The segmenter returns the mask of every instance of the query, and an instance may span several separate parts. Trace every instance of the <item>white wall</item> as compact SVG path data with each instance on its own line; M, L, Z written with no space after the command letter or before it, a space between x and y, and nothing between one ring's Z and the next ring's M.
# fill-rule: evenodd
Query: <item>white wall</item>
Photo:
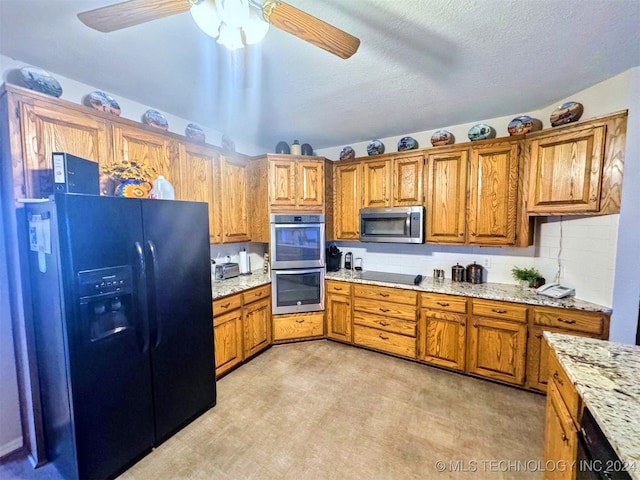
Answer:
M100 86L91 86L65 77L54 72L50 72L59 82L63 90L62 99L78 104L83 104L84 97L95 90L101 90ZM132 100L113 95L121 108L121 117L140 122L143 115L149 108L159 109L153 106L144 105ZM25 63L0 54L0 71L2 75L3 81L7 81L8 74L13 70L18 69L26 65ZM184 136L186 127L191 121L162 112L169 124L169 131ZM243 142L242 139L233 139L236 145L236 151L249 155L259 155L265 152L266 148ZM201 125L206 136L207 144L222 146L222 133Z
M210 245L211 257L217 263L223 263L227 260L226 257L229 256L229 262L239 263L239 253L243 248L247 251L250 263L250 269L252 272L257 271L261 272L263 267L263 255L267 250L268 244L253 242L245 242L241 243L238 243L222 245Z
M558 253L564 269L564 277L560 280L563 284L576 288L577 298L612 307L614 294L614 276L617 284L627 280L619 279L615 270L619 214L599 217L557 217L537 220L534 246L523 249L508 248L454 247L427 245L378 246L374 244L338 243L342 251L353 251L355 256L363 257L367 270L396 271L400 268L408 273L432 274L433 268L445 268L447 277L451 276L450 267L459 261L462 265L487 259L491 266L488 270L487 281L502 283L515 283L510 273L512 266L536 267L549 282L554 279L558 271ZM636 93L636 111L632 110L630 84L638 75L636 68L531 112L515 112L511 115L490 119L479 119L460 125L441 127L455 134L456 144L468 141L467 133L470 127L480 122L488 123L496 129L498 137L508 136L507 125L515 116L527 114L542 121L544 128L550 128L549 118L552 111L564 101L573 100L582 103L584 107L583 120L630 108L629 134L624 177L623 206L631 196L629 184L637 177L637 142L631 129L638 124L637 97ZM429 148L432 131L406 133L418 141L421 148ZM338 159L343 145L317 150L317 154L332 159ZM387 152L397 151L397 142L402 136L379 139L385 144ZM366 156L366 142L352 143L357 156ZM617 328L612 326L612 338L619 339ZM637 318L638 288L635 296ZM562 229L562 248L560 253L560 233ZM635 151L631 142L636 142ZM639 199L635 196L635 206Z

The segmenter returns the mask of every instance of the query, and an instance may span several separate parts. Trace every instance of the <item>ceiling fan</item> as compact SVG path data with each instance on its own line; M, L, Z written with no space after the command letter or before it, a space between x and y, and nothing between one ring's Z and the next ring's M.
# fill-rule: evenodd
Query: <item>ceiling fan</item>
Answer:
M79 13L78 17L85 25L102 32L110 32L192 10L192 14L199 25L197 18L202 13L196 13L196 9L202 10L208 5L210 9L218 12L224 26L224 12L227 8L225 4L229 5L227 17L233 19L232 13L240 11L235 9L240 4L246 4L247 13L250 9L253 15L257 15L261 20L344 59L351 57L357 50L360 44L359 39L307 13L279 0L128 0L123 2ZM219 34L223 35L222 26Z

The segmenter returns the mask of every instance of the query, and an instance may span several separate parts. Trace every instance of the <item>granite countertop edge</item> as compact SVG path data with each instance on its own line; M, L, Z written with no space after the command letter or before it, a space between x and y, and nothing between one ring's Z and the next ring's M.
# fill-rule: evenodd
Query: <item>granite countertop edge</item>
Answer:
M633 479L640 480L640 347L631 345L589 338L549 332L544 332L544 336L578 392L622 462L629 466L628 472Z
M260 271L253 271L251 275L242 275L232 278L224 280L214 280L212 277L212 300L238 293L254 288L271 283L271 278L269 274L263 273L261 269Z
M445 294L492 300L504 301L534 305L610 314L612 308L572 297L557 299L536 294L534 289L525 288L511 284L491 283L473 284L465 282L454 282L450 280L436 280L425 276L419 285L396 284L387 282L374 281L357 278L358 272L341 270L337 272L327 272L325 278L331 280L416 290L420 292Z

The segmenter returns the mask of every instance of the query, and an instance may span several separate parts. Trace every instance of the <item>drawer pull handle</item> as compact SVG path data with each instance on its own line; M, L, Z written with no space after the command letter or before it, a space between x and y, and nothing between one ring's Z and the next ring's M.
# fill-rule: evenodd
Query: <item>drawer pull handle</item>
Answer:
M379 295L385 298L389 297L389 294L383 293L379 293Z
M564 384L564 383L560 378L558 371L554 372L553 377L559 384L559 385L563 386Z
M449 303L443 302L437 302L437 304L443 307L446 307L450 305Z
M389 310L391 309L381 308L379 310L384 313L391 311Z
M389 323L384 321L379 321L379 323L378 321L379 325L384 326L389 326Z
M230 302L227 303L223 304L222 303L221 308L228 308L230 306Z
M384 340L388 340L389 338L389 337L383 334L379 334L379 338L383 339Z
M500 314L504 314L507 313L507 310L492 309L492 312Z
M257 297L261 297L262 296L264 292L260 291L262 292L256 293L256 295Z
M303 319L296 319L296 323L300 323L298 324L304 323L305 320Z
M342 289L342 287L335 287L333 288L337 291L341 291Z
M569 324L574 324L576 323L576 319L566 320L560 317L558 317L557 320L562 323Z

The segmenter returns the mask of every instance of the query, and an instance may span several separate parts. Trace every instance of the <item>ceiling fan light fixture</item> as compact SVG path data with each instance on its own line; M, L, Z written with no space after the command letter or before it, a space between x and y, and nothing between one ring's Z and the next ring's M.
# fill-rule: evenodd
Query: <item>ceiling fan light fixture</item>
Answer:
M259 43L264 39L269 29L269 24L261 19L261 17L252 10L251 10L248 21L242 28L244 35L246 45L251 45Z
M218 15L222 22L232 27L241 28L248 22L250 18L248 0L215 0Z
M217 12L215 0L203 0L198 3L193 3L190 9L191 14L195 22L202 31L208 35L214 38L218 37L221 24L221 20Z
M223 22L220 27L220 33L217 42L218 43L225 46L228 49L233 51L244 47L241 28L231 27L233 26L228 25Z

